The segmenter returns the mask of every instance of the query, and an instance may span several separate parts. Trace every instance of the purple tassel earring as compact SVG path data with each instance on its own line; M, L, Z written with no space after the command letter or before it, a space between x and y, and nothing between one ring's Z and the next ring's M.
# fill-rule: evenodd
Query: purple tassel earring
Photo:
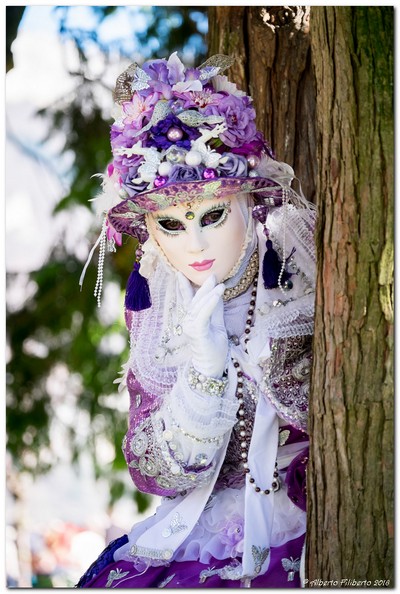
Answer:
M150 293L147 279L140 274L140 260L143 253L140 244L136 252L136 258L133 269L129 277L126 290L125 301L125 308L132 311L140 311L151 307Z
M279 258L278 254L273 248L272 242L269 238L268 230L265 227L264 232L267 238L266 245L267 249L264 255L262 273L264 285L265 289L273 289L279 287L284 288L288 290L292 288L293 284L289 279L293 274L285 270L284 263ZM289 257L294 253L292 252Z

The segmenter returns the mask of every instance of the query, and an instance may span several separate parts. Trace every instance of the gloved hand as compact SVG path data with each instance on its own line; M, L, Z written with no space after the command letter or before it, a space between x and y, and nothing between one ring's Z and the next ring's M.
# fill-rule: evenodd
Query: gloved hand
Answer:
M213 275L208 278L195 294L192 286L188 280L182 273L178 273L178 284L182 297L184 307L187 313L182 322L182 329L191 347L192 355L192 364L197 371L208 377L221 378L225 369L228 351L228 338L224 320L224 316L222 295L225 288L223 284L216 284L216 277Z

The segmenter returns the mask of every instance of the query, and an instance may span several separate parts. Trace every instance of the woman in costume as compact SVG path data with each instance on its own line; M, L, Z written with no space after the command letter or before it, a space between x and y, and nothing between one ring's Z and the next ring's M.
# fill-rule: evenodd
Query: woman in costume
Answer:
M78 587L298 587L305 532L305 470L308 457L307 413L313 320L315 260L313 234L315 209L291 188L294 173L288 165L276 161L261 133L256 128L253 101L222 74L233 62L226 56L214 56L197 68L185 68L175 52L170 58L132 65L117 79L115 121L111 129L113 160L103 181L103 194L98 201L105 217L99 241L101 265L107 245L113 250L124 232L138 239L135 264L128 283L125 302L131 349L122 382L130 393L129 427L122 446L131 476L138 490L162 496L156 514L133 526L131 532L111 543L80 580ZM102 274L100 270L95 293L100 300Z

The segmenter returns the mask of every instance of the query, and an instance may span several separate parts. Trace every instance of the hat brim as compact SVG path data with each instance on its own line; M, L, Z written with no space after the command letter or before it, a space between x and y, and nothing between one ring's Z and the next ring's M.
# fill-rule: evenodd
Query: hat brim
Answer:
M221 198L233 194L237 195L242 194L254 193L257 201L264 202L268 199L269 204L277 206L281 203L281 186L277 185L277 182L269 178L259 177L238 178L231 177L206 180L183 181L174 183L140 193L119 203L108 212L108 219L111 224L118 232L127 234L137 238L141 241L145 233L144 214L157 211L185 202L197 200Z

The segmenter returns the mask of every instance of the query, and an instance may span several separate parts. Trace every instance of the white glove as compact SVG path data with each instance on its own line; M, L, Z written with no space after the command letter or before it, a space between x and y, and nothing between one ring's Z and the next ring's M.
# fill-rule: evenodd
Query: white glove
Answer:
M217 285L215 276L211 275L195 294L191 284L183 274L178 273L178 285L181 293L184 306L187 313L182 324L182 329L191 347L192 355L192 364L197 371L208 377L218 378L222 377L226 364L228 349L228 338L224 320L224 311L222 297L225 288L222 283Z

